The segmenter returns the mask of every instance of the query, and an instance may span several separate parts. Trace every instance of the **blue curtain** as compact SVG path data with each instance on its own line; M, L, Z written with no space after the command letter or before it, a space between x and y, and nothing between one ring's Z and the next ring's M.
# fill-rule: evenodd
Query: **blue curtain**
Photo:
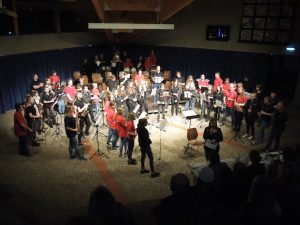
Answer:
M173 76L178 69L185 76L192 74L197 79L201 73L206 74L207 78L213 81L215 72L220 71L223 78L228 77L232 80L241 81L243 76L248 75L254 82L264 82L268 73L272 70L272 56L265 54L248 53L225 51L184 48L169 47L137 46L130 46L126 48L129 57L131 57L135 63L139 55L148 56L151 49L155 51L158 61L163 70L170 70ZM0 88L0 110L3 112L14 108L15 103L20 102L24 99L25 94L29 91L29 87L33 73L38 73L42 81L51 74L52 70L56 70L62 80L66 79L72 75L73 71L80 70L80 64L84 58L92 59L94 55L104 53L106 60L112 59L112 48L108 46L93 46L42 52L16 55L0 57L0 73L1 77Z

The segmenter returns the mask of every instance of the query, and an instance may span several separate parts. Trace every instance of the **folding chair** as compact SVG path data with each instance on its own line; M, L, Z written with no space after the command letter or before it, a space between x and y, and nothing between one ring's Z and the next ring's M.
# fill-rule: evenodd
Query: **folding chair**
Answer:
M198 132L196 128L190 128L188 129L187 130L187 139L188 141L186 146L184 146L184 153L188 153L189 150L196 151L198 151L200 146L202 146L204 142L202 141L197 140L198 136Z

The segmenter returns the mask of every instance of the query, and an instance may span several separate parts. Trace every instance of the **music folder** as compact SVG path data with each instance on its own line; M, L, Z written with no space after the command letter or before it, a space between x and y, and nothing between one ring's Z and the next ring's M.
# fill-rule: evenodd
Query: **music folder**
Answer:
M165 130L166 126L167 128L168 121L165 119L161 121L159 127L157 127L161 130Z

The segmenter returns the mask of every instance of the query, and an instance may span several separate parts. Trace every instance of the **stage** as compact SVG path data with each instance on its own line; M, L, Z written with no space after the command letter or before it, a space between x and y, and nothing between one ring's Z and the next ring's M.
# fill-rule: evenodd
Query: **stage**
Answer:
M127 158L119 158L119 150L108 151L106 144L106 139L103 135L99 135L100 150L110 158L95 156L91 161L68 160L68 140L65 134L63 124L59 126L63 132L56 136L53 129L46 129L46 141L41 142L41 146L32 148L33 156L29 158L18 155L18 140L12 132L14 110L0 115L1 129L0 177L1 202L9 212L5 216L15 215L34 224L63 224L76 215L82 215L86 214L90 193L100 184L107 186L118 200L129 206L132 210L137 221L143 221L143 224L153 224L153 218L150 210L158 203L160 199L170 194L169 186L172 175L180 172L185 174L190 178L190 182L193 183L190 165L197 163L205 163L203 148L196 152L184 153L184 147L187 143L187 130L190 124L181 115L175 119L170 117L170 113L167 114L167 126L165 131L160 131L156 114L150 114L148 129L153 143L154 160L156 170L161 173L160 177L151 179L149 174L140 175L140 151L136 147L133 156L138 161L138 165L127 165ZM220 155L222 160L234 159L238 155L247 154L251 149L248 140L243 139L244 144L234 140L228 142L234 134L229 127L221 127L225 139L221 144ZM294 134L298 131L298 121L297 110L295 114L290 114L290 119L287 125L287 129L282 138L282 145L294 145L299 143ZM91 135L86 138L83 148L86 154L90 156L97 150L96 140L92 140L95 134L95 126L91 131ZM193 119L190 127L196 127L199 135L198 139L202 140L203 130L209 123ZM101 133L107 134L107 128L103 125L100 129ZM255 146L257 150L264 146ZM145 165L149 168L149 164L147 160ZM135 144L137 145L137 138Z

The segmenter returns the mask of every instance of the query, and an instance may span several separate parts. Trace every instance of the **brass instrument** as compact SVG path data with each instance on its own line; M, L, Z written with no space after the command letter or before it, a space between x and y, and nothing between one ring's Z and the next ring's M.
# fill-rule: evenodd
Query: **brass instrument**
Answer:
M85 117L88 113L89 112L88 107L86 108L88 109L83 110L83 112L81 114L82 117ZM85 104L85 106L88 106L91 104Z
M75 127L77 130L77 134L81 133L80 132L80 122L78 114L79 114L77 110L78 109L75 109L76 121L76 127Z

